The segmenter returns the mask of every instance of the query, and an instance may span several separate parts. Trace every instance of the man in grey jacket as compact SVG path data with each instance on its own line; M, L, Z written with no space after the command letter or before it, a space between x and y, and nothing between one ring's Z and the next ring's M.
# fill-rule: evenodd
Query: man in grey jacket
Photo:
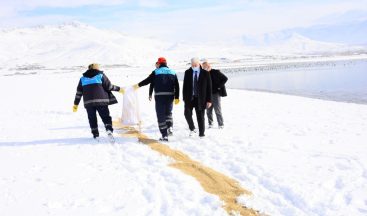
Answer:
M202 64L203 69L209 72L212 82L212 106L208 108L207 109L207 115L209 124L209 128L213 128L213 108L214 110L216 115L219 128L219 129L223 129L224 125L223 115L222 114L221 101L221 97L223 97L227 96L225 85L228 79L220 70L212 69L212 68L209 62L205 59Z

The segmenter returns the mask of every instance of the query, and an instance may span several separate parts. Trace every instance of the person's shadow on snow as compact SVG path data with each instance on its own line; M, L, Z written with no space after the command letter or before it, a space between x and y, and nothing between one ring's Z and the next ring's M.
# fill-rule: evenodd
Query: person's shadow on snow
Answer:
M0 147L9 146L19 146L38 145L56 145L54 144L61 145L87 145L106 144L104 143L99 143L94 141L89 138L65 138L61 139L52 139L38 140L28 141L24 142L20 141L0 142Z

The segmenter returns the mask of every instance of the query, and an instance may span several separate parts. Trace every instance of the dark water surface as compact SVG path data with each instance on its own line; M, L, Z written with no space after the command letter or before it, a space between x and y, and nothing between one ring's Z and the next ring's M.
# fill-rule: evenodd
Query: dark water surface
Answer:
M264 91L275 92L303 96L322 99L340 101L367 104L367 60L345 60L336 62L322 63L311 63L296 65L268 66L250 68L222 69L230 78L227 85L229 88Z

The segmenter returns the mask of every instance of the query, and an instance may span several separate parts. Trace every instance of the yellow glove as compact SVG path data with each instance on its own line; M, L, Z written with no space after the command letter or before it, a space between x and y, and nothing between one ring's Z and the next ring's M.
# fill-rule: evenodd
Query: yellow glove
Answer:
M134 90L136 90L140 87L138 86L140 85L136 84L133 86Z
M73 105L73 112L77 112L78 108L78 105Z
M124 88L120 88L119 93L124 94L125 93L125 89Z
M180 100L179 99L175 99L174 101L175 105L179 104Z

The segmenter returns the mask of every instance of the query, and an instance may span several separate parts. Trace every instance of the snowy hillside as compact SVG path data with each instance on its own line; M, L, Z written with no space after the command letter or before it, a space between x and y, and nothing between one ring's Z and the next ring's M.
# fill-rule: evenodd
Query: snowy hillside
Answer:
M31 28L11 29L0 31L0 64L2 69L41 68L55 68L75 66L83 66L91 62L99 62L107 65L126 66L143 66L152 65L158 56L165 56L176 64L185 64L190 57L195 56L231 61L244 58L245 56L266 55L321 54L325 53L330 54L361 52L360 47L351 47L347 45L315 41L302 36L295 34L270 44L265 43L258 46L244 46L242 42L228 42L200 44L181 42L170 42L162 41L158 39L133 37L119 32L96 28L88 25L76 22L54 26L40 26ZM273 40L269 38L266 40Z
M263 52L275 54L276 53L283 53L287 54L291 53L296 54L329 54L327 55L334 54L347 53L351 54L358 53L366 53L367 48L363 46L352 46L345 44L339 43L335 43L313 40L302 35L294 32L277 32L275 33L270 33L258 36L250 37L252 36L243 36L244 43L250 46L255 47L259 47Z
M31 28L18 29L3 31L0 33L1 47L0 60L3 65L18 65L37 64L47 66L70 66L85 65L91 62L103 62L106 64L124 64L133 65L137 62L142 62L142 59L148 59L152 56L157 56L157 51L163 49L162 44L150 39L136 38L125 35L121 33L105 30L100 30L91 26L79 23L71 23L69 24L54 26L42 26Z
M309 38L314 40L325 41L336 43L342 43L356 45L367 45L367 37L366 39L367 31L367 19L363 19L357 22L357 21L331 25L320 25L314 26L307 28L299 28L283 31L284 33L297 32Z

